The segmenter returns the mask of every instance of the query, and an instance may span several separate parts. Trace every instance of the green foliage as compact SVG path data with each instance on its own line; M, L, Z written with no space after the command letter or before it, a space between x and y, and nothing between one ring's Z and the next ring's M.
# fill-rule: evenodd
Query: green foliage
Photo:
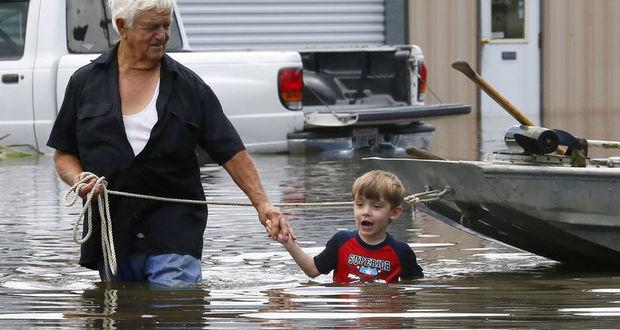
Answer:
M0 160L6 159L9 158L18 158L29 157L34 156L34 153L27 152L15 149L15 148L7 146L0 145Z

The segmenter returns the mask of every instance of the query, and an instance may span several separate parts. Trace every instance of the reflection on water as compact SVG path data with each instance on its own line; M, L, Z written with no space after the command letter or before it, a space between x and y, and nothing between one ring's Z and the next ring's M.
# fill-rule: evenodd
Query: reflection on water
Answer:
M204 281L192 288L164 290L137 284L100 284L96 273L77 266L78 248L71 240L71 223L79 210L60 207L60 200L67 187L56 178L50 157L0 162L0 249L2 256L0 267L0 324L4 328L123 328L150 327L173 328L298 328L307 326L319 328L614 328L620 324L620 274L566 268L554 262L495 243L485 241L452 228L422 213L406 214L392 225L390 232L413 246L427 277L410 283L348 286L333 285L328 275L309 280L297 267L282 246L267 239L252 208L212 206L205 236L203 267ZM328 159L279 155L254 157L267 190L275 202L349 201L352 181L369 166L354 158ZM286 209L286 214L296 230L301 246L313 255L320 252L331 235L338 229L351 229L354 223L352 211L347 207ZM216 200L244 200L242 194L221 168L209 166L203 169L203 183L209 197Z

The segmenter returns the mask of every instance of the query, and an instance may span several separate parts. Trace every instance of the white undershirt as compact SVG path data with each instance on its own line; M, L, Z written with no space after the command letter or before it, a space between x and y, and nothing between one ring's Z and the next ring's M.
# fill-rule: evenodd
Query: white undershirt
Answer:
M159 82L158 82L153 95L148 105L141 112L131 115L123 115L123 120L127 137L130 144L134 152L134 155L138 155L144 148L150 137L151 131L158 119L158 115L156 107L156 103L159 93Z

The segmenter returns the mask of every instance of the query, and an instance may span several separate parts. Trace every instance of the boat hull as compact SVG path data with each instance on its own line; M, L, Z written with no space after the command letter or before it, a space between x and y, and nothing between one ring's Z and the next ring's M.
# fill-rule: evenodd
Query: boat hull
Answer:
M470 232L555 260L572 264L590 264L620 267L620 201L617 197L620 187L620 168L580 168L561 166L536 166L467 161L424 160L403 158L368 158L376 167L394 172L401 178L408 192L413 193L450 186L451 193L436 201L425 203L421 208L444 222Z

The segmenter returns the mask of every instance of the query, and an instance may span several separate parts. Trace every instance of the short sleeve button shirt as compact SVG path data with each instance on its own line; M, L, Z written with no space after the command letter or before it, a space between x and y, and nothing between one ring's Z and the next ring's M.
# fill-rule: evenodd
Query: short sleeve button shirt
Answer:
M52 148L76 155L84 170L107 178L108 189L166 197L192 199L205 199L195 150L198 145L206 150L215 161L221 165L245 148L236 131L225 115L215 94L195 73L166 55L162 58L160 74L160 92L156 102L158 119L151 132L150 138L141 153L135 156L124 131L118 83L117 45L89 64L77 70L69 81L62 105L47 144ZM203 233L206 225L207 211L205 206L156 202L115 196L110 196L116 252L118 257L134 253L174 253L189 254L199 258L202 252ZM96 262L102 258L99 237L98 213L94 212L95 220L93 237L82 248L80 264L90 268L96 268Z

